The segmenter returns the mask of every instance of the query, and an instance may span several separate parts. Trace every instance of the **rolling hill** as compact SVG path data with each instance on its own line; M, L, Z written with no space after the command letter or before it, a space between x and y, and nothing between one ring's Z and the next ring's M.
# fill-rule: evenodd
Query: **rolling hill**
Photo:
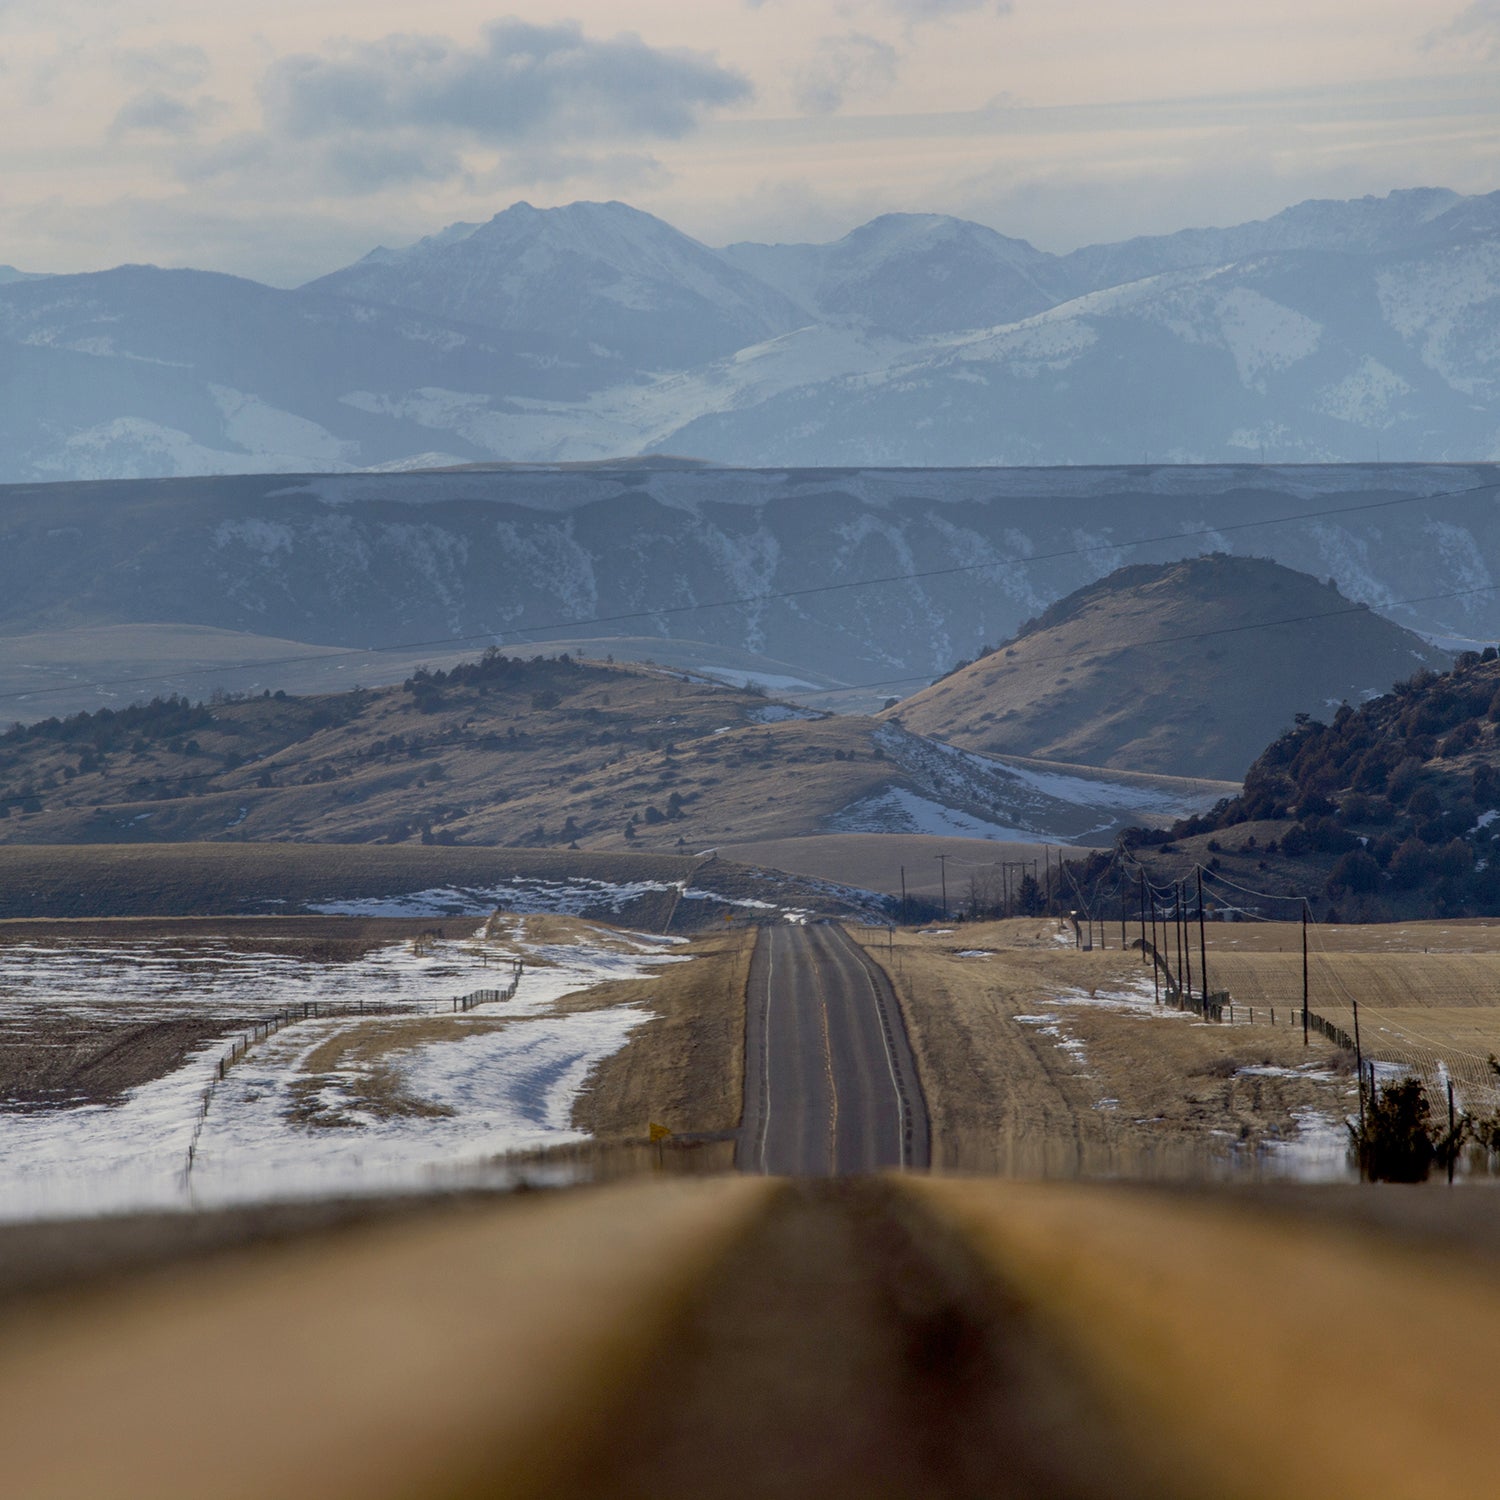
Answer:
M1160 823L1207 805L1219 788L1122 777L1114 781L1011 766L865 718L824 716L686 673L544 657L525 661L490 652L481 661L434 673L421 669L400 686L299 698L279 694L201 704L181 698L18 726L0 736L0 843L271 841L467 844L691 853L718 844L828 832L906 832L1088 843L1143 819Z
M881 716L916 732L975 750L1169 774L1237 780L1266 743L1300 712L1325 713L1345 701L1359 704L1420 667L1444 667L1449 660L1420 637L1346 598L1336 587L1268 560L1217 554L1177 562L1126 566L1054 603L1010 640L902 702Z

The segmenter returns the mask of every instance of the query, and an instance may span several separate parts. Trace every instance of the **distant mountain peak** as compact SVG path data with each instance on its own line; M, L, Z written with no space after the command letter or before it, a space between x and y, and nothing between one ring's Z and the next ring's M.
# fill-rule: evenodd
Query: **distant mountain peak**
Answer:
M403 250L370 257L309 284L307 289L406 308L481 329L578 338L597 348L609 376L680 368L729 354L799 326L806 318L800 309L768 286L656 216L618 201L582 201L548 209L515 202L481 225L456 224Z

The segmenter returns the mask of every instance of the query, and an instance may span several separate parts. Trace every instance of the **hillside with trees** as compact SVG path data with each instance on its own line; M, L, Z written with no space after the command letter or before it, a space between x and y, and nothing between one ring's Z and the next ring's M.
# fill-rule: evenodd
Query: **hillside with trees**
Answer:
M1143 795L1167 817L1206 803L1199 790L1120 788L1079 778L1045 780L978 756L966 756L867 717L825 715L684 672L558 657L512 658L492 649L479 660L444 670L419 669L398 686L296 698L279 691L194 702L176 696L141 705L51 718L0 733L0 843L200 842L205 840L455 844L675 852L726 842L798 836L817 831L920 831L933 819L943 832L1022 833L1064 842L1139 818Z
M1165 881L1181 877L1201 862L1221 901L1267 915L1290 915L1286 904L1235 895L1228 881L1271 896L1308 895L1319 915L1358 921L1500 915L1500 655L1491 648L1461 655L1450 673L1420 672L1358 709L1345 704L1326 723L1304 714L1251 765L1240 794L1165 831L1130 830L1119 839L1125 851Z

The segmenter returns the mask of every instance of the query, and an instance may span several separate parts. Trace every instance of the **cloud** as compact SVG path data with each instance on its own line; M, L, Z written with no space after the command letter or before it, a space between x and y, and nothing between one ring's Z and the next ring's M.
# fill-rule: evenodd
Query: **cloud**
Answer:
M378 137L347 134L293 146L260 132L246 132L184 154L178 162L178 177L191 187L201 187L218 180L231 179L235 190L247 198L272 201L287 194L360 196L417 183L465 181L466 171L463 155L450 143L421 132L395 130Z
M793 79L794 98L799 108L806 114L829 114L838 111L849 91L876 92L889 87L896 78L897 52L892 46L863 33L851 33L845 36L824 38L812 62L798 72Z
M507 153L495 169L474 176L472 190L483 194L520 185L555 185L586 180L607 180L611 193L658 190L672 181L672 174L654 157L645 153L610 153L599 155L583 152L564 152L545 149Z
M112 139L131 134L153 134L181 138L189 137L224 113L226 108L220 101L205 97L189 100L159 89L148 89L128 100L117 113L109 133Z
M178 43L164 43L154 47L116 50L112 57L115 68L126 79L147 87L184 89L196 87L205 81L210 71L209 59L204 50L197 46Z
M707 56L684 50L653 48L631 33L604 40L589 39L575 23L544 26L506 20L489 26L479 47L469 50L445 38L395 35L372 43L345 43L332 53L295 55L274 62L262 81L261 98L269 131L299 141L331 136L385 136L394 127L440 131L488 145L578 141L621 135L675 138L689 133L708 111L745 101L752 93L748 79Z
M1428 33L1423 44L1430 49L1448 43L1463 44L1478 41L1486 58L1494 58L1500 54L1500 0L1475 0L1451 22Z
M999 14L1009 14L1013 9L1012 0L881 0L886 8L912 21L938 20L950 16L986 9Z
M1014 8L1013 0L867 0L866 8L880 10L900 17L911 24L942 20L950 17L986 10L998 15L1010 14ZM745 0L751 9L763 9L771 0Z

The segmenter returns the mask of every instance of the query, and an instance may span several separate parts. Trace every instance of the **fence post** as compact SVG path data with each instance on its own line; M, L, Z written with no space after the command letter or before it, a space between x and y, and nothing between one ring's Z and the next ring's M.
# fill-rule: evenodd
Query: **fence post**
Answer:
M1455 1117L1454 1094L1453 1082L1450 1076L1447 1080L1448 1132L1448 1147L1447 1178L1449 1186L1453 1185L1456 1153L1454 1139Z

